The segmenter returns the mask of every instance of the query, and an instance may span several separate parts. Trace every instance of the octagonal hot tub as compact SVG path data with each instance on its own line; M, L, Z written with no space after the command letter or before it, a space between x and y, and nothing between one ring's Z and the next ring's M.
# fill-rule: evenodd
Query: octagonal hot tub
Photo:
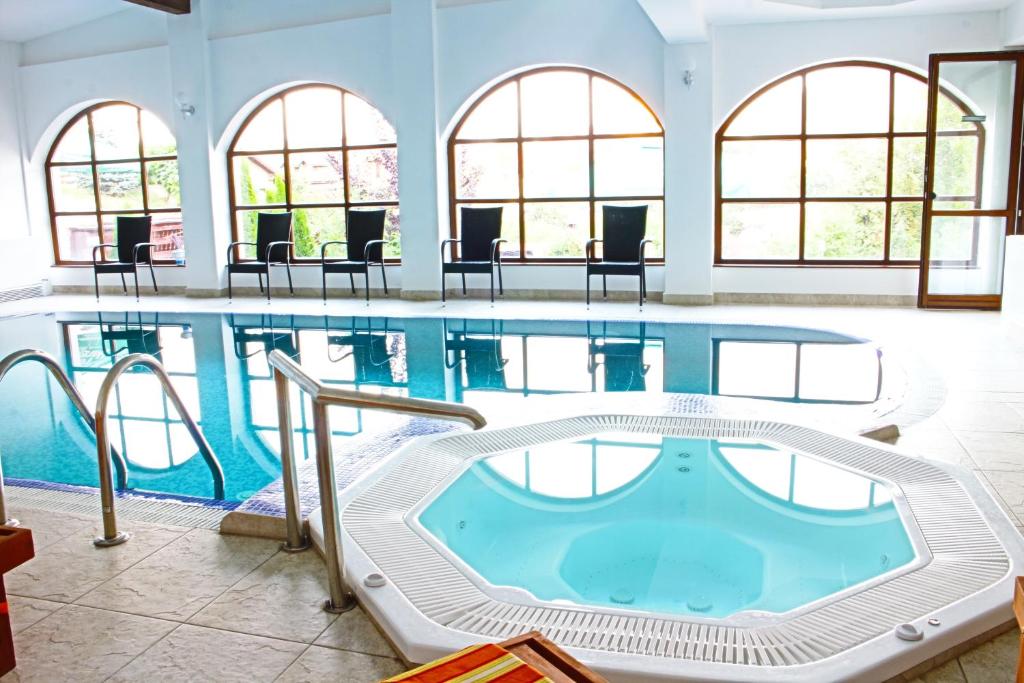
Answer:
M418 438L340 496L346 572L363 605L408 660L423 662L481 640L499 640L537 628L613 681L704 680L799 681L887 679L1011 619L1012 576L1024 556L1021 538L1005 515L968 470L900 454L888 446L780 422L680 415L648 416L612 415L561 418L544 423ZM914 643L895 637L894 628L909 622L923 637ZM386 576L384 586L367 587L361 580L372 572ZM309 518L315 539L320 533L318 514Z

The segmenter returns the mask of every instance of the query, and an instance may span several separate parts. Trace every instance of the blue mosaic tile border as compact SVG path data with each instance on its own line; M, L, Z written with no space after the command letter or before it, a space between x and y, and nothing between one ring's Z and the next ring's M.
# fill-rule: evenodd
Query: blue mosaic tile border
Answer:
M229 511L237 509L241 505L241 501L219 500L165 493L134 490L115 490L115 497L119 499L127 499L180 502L184 504L199 505L203 507L220 509ZM7 485L33 489L91 494L99 496L99 489L94 487L16 478L5 477L4 481Z

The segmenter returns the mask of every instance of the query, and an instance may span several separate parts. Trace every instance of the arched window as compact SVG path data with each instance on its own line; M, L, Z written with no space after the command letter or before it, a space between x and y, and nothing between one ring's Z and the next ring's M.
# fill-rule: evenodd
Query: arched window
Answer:
M75 116L57 136L45 163L55 261L58 265L91 262L93 245L116 242L116 217L120 215L153 215L152 241L156 242L155 259L167 263L184 257L176 141L169 129L153 114L129 103L113 102L92 106Z
M788 75L762 88L734 111L716 134L716 264L760 263L906 265L919 262L924 185L927 79L909 70L882 63L855 61L818 65ZM938 199L968 208L980 205L984 144L984 126L963 118L973 112L965 104L943 88L938 105L938 144L944 158L956 158L947 179L937 178ZM964 253L963 261L970 261L974 254Z
M556 67L533 70L515 76L491 88L472 105L454 129L448 145L451 235L458 238L460 206L503 206L503 237L508 240L502 254L511 261L571 261L583 258L586 240L602 235L602 205L649 204L647 237L655 241L646 254L654 260L663 257L664 227L663 128L649 107L631 90L605 76L584 69Z
M316 84L293 87L269 98L247 117L235 137L228 152L233 240L254 241L257 212L292 211L296 258L320 258L320 245L330 240L345 240L347 209L387 209L385 258L395 258L400 254L399 235L397 150L395 130L377 109L353 93L331 85ZM241 258L252 258L251 246L242 250Z

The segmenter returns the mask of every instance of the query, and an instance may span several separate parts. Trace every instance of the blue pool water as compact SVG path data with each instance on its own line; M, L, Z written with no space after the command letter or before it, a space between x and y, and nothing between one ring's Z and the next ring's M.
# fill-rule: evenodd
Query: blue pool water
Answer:
M226 500L242 501L280 476L279 443L273 382L266 360L267 350L280 349L327 383L360 390L470 403L486 414L508 414L536 396L584 392L676 392L758 397L778 401L870 404L878 399L882 370L878 348L864 340L817 330L736 325L536 321L147 313L55 313L0 319L0 354L28 347L43 349L59 359L92 407L105 371L128 352L147 352L159 357L223 465ZM96 486L95 439L56 385L36 363L16 366L0 386L0 458L7 478ZM150 373L128 372L119 383L110 407L112 444L128 458L130 489L209 498L213 493L211 474ZM337 443L393 425L395 416L351 409L332 409L332 427ZM313 456L310 408L296 395L293 401L296 454L301 460Z
M865 581L913 561L914 551L885 485L808 456L785 452L764 443L608 433L584 439L507 452L476 461L420 513L421 524L492 585L522 587L540 599L720 618L745 610L782 613Z

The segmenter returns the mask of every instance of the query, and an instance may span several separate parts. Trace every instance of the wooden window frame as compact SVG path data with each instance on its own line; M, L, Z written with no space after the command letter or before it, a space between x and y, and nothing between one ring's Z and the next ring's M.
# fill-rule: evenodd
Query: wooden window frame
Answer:
M107 238L103 225L103 216L182 214L182 206L167 208L153 208L149 206L147 168L147 163L163 161L178 161L178 154L146 156L141 120L143 109L128 101L105 101L88 107L71 118L58 133L47 155L44 166L54 261L55 266L91 266L93 261L85 259L65 259L61 254L58 233L57 218L67 216L92 216L96 221L97 234L100 243L107 243ZM136 123L139 142L139 153L137 157L98 160L96 156L95 139L92 115L97 110L116 105L130 106L136 110ZM133 210L101 210L98 166L136 162L140 168L142 208ZM92 175L95 209L90 211L57 211L56 206L52 174L53 168L89 166ZM88 161L61 162L52 160L66 135L83 117L86 121L89 139L90 157ZM177 265L173 259L153 259L154 265Z
M926 141L927 132L894 132L895 114L895 84L897 75L909 76L927 86L926 76L896 65L868 60L846 60L815 65L791 72L766 84L746 99L729 115L716 132L715 145L715 243L714 266L759 266L782 267L792 266L835 267L920 267L920 259L895 259L890 257L893 203L921 203L923 208L925 200L924 189L920 196L893 195L893 161L894 139L916 139ZM864 67L888 71L889 82L888 130L883 132L811 134L807 132L807 75L817 71L843 67ZM809 140L834 140L838 139L873 140L885 139L887 148L885 195L852 197L809 197L807 193L807 144ZM807 203L869 203L885 205L883 256L879 259L805 259ZM723 198L722 157L723 143L734 141L798 141L801 147L799 195L791 197L755 197ZM723 206L727 204L778 204L799 205L798 259L748 258L723 258ZM767 92L779 85L794 78L799 78L801 85L800 133L777 135L727 135L726 131L740 114ZM940 137L968 136L977 138L976 181L973 195L958 197L938 197L936 201L968 201L980 208L981 203L985 148L985 127L976 121L973 130L945 131L936 134ZM970 108L952 92L942 87L941 92L966 114L972 113ZM971 259L954 262L970 268L976 262L978 238L976 225Z
M265 100L248 115L236 131L227 152L227 164L232 242L244 239L239 235L237 215L239 211L278 211L291 212L297 209L313 209L336 208L343 209L346 215L346 231L348 210L355 208L376 208L397 209L400 205L398 199L387 201L353 202L350 197L349 168L349 151L397 149L397 142L363 145L349 145L347 138L345 95L357 97L376 109L373 104L355 93L335 85L323 83L306 83L278 91ZM288 142L286 96L297 91L314 88L326 88L338 91L341 96L341 120L342 144L338 146L300 147L291 147ZM297 203L292 201L291 174L290 158L292 154L337 152L342 155L343 202ZM255 205L239 204L235 195L234 159L240 156L281 155L283 160L284 185L286 202L277 204ZM282 106L282 148L237 151L236 146L250 123L268 107L279 100ZM292 248L293 265L320 265L320 256L296 257ZM383 260L387 263L399 263L401 258L388 257ZM243 258L238 254L237 262L251 261L255 259Z
M662 251L667 249L667 232L665 228L664 151L664 127L656 113L634 90L608 75L584 67L550 66L523 71L501 81L489 88L476 99L459 120L448 139L449 233L454 240L459 238L457 210L459 205L517 205L519 214L518 237L519 257L502 255L502 263L509 264L553 265L584 263L585 257L526 257L527 244L525 207L529 204L550 203L587 203L589 207L588 238L596 237L596 208L598 203L617 202L662 202ZM552 72L573 72L588 75L588 132L579 135L527 136L522 135L522 99L521 80L530 76ZM661 139L663 147L662 174L662 190L660 195L595 195L595 140L636 139L637 138ZM588 194L583 196L530 198L524 197L524 174L523 147L525 142L584 141L588 142L589 177ZM461 199L457 197L456 161L455 148L457 144L485 144L490 143L516 143L518 189L516 197ZM659 131L651 133L611 134L595 134L593 124L593 83L596 76L622 88L647 110L658 125ZM513 82L516 82L517 122L517 135L510 137L459 140L459 134L462 128L479 106L497 91ZM645 258L648 265L664 265L664 256Z

